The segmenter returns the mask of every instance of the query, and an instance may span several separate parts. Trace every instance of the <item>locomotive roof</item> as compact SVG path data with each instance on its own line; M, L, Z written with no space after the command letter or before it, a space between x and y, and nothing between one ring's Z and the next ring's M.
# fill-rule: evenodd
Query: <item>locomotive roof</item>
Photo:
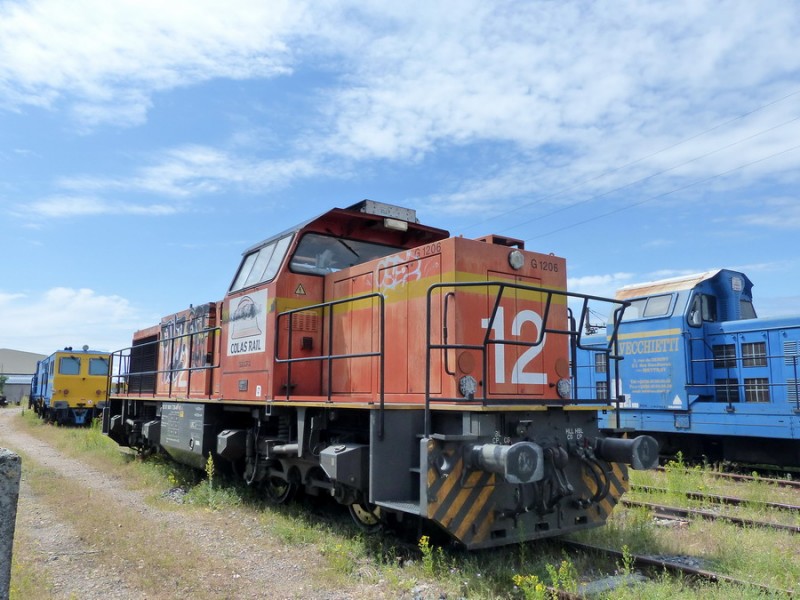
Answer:
M742 277L747 285L751 285L750 281L743 273L726 269L717 269L679 277L628 285L623 287L618 290L615 297L619 300L623 300L660 294L678 291L683 291L692 289L702 282L715 278L724 272L734 275Z
M369 200L363 200L345 208L334 208L283 231L247 248L243 253L243 256L275 240L304 229L316 221L339 219L350 219L358 217L377 221L381 221L386 218L408 222L408 232L414 231L420 239L419 243L423 243L443 239L449 236L448 231L437 228L419 224L415 211L401 207Z

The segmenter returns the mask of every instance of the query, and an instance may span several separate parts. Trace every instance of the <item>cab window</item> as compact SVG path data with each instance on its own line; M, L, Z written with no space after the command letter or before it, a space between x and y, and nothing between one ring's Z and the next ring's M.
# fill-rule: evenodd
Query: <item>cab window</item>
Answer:
M698 327L704 322L713 322L717 321L717 308L716 297L706 294L696 294L693 299L691 307L687 319L689 326Z
M59 363L59 374L66 375L76 375L80 374L80 358L71 356L69 357L61 357Z
M272 242L248 254L244 259L230 290L232 292L264 282L272 280L276 275L285 255L292 237L291 234Z
M324 275L330 273L392 254L399 250L395 247L357 240L350 240L312 233L308 233L300 240L290 262L290 269L296 273Z
M672 294L661 295L633 300L630 305L625 310L623 317L623 321L628 321L647 318L669 316L672 303Z
M740 302L740 319L753 319L757 318L757 316L753 305L750 301L742 299Z
M108 365L108 359L100 357L98 358L90 358L89 363L89 375L103 376L107 375L109 370Z
M651 317L666 316L669 312L670 304L672 299L671 295L662 295L649 298L645 307L643 315L646 318Z

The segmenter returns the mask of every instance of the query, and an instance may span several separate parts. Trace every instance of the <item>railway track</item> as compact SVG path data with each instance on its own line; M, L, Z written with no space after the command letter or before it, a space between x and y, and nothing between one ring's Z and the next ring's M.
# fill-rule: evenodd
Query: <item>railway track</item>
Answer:
M770 587L759 583L744 580L696 567L685 562L679 557L666 557L631 554L608 548L567 540L560 540L565 546L581 552L599 554L617 562L625 561L642 570L655 570L659 572L667 571L702 580L717 583L722 582L757 590L769 595L781 594L787 597L795 597L798 592L793 589L783 589ZM573 594L559 597L572 598L580 598L584 596Z
M736 473L709 471L705 472L716 478L742 482L751 481L755 481L767 483L781 487L800 490L800 480L786 479L759 476L755 477L751 475L747 475ZM666 472L667 468L662 466L656 470Z
M673 519L692 519L701 518L707 520L716 520L728 522L743 527L756 527L767 528L794 533L800 533L800 526L752 519L722 514L715 511L701 508L678 507L661 503L648 502L626 499L622 500L625 506L646 508L652 511L658 518ZM788 513L800 513L800 506L792 504L759 500L750 500L737 497L689 491L681 494L688 499L714 505L727 506L745 506L781 511ZM669 490L652 486L634 485L631 489L649 494L669 494Z
M707 520L712 520L728 522L743 527L757 527L766 528L793 533L800 533L800 526L749 519L721 514L708 510L685 508L646 502L623 499L622 504L628 507L640 507L650 509L656 517L668 519L686 519L701 518Z
M689 491L682 494L688 499L717 504L733 506L740 506L745 505L749 506L775 510L780 510L792 512L800 512L800 506L786 503L757 500L752 500L736 497ZM651 486L633 485L631 489L653 494L658 493L671 493L665 488L660 488Z

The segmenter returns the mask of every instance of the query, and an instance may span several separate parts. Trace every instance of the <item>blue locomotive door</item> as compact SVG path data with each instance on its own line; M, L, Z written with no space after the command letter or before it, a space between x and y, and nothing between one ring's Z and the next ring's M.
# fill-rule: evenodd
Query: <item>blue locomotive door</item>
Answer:
M706 341L710 335L709 324L717 321L716 297L710 295L696 292L689 304L689 309L686 315L686 359L687 363L686 370L688 377L686 394L687 410L695 401L709 401L713 399L714 393L714 357L712 348Z

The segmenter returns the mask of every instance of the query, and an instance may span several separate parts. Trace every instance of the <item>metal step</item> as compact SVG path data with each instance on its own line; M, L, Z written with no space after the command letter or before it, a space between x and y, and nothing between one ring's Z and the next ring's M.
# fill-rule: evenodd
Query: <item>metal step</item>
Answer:
M419 502L405 501L376 501L375 505L392 510L406 513L420 515L421 513L421 508Z

